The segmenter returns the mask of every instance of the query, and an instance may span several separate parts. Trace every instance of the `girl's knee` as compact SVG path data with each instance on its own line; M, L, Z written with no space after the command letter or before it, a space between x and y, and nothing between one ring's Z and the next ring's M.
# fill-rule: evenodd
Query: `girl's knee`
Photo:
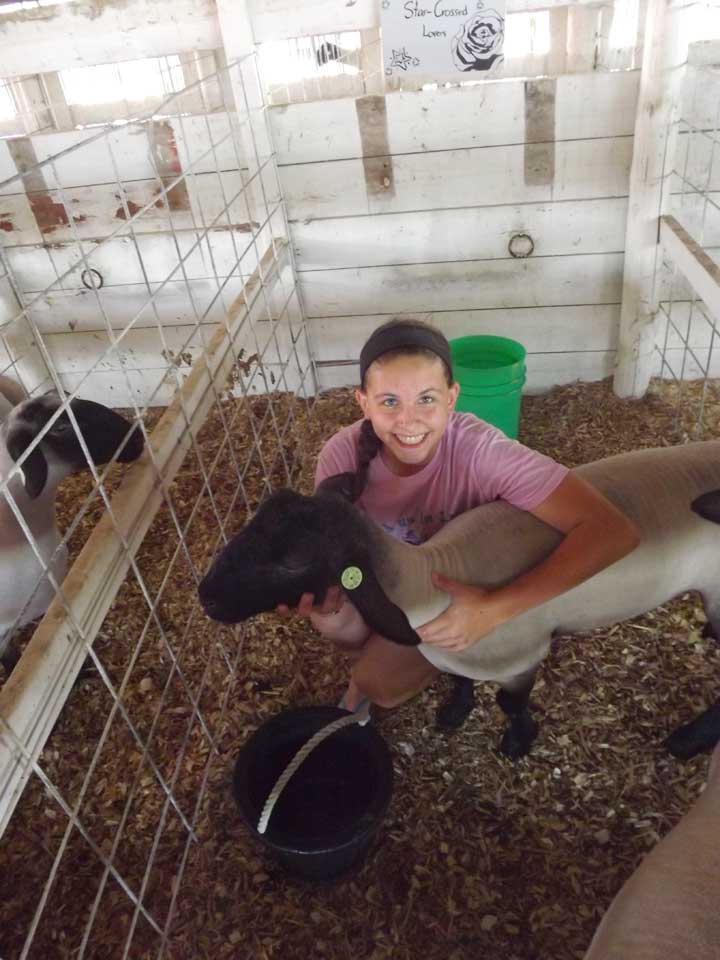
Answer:
M352 680L359 690L373 703L383 708L390 709L398 706L413 694L395 689L391 689L379 674L361 658L353 665L351 673Z
M393 708L401 705L425 688L439 672L426 661L410 662L403 664L390 663L371 648L355 662L352 668L352 679L358 689L374 703L383 708Z

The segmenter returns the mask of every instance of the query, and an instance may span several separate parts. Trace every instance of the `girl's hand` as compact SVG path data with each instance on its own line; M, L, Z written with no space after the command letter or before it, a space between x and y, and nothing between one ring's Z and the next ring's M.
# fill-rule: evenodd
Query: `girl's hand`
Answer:
M492 591L459 583L448 579L434 572L432 578L434 585L451 595L452 599L449 607L439 616L417 629L417 633L425 643L451 651L459 652L471 646L502 623L508 618L499 610Z
M310 620L311 624L321 635L346 651L358 651L367 639L371 631L352 603L348 602L344 591L338 586L332 586L328 590L323 603L318 605L314 603L314 595L309 593L303 594L296 608L291 609L286 605L277 605L276 612L282 616L290 616L294 614Z
M276 606L276 612L282 616L288 617L295 614L303 618L312 620L316 617L333 616L340 612L345 601L345 594L339 586L330 586L321 605L316 605L313 593L303 593L296 608L291 608L284 604Z

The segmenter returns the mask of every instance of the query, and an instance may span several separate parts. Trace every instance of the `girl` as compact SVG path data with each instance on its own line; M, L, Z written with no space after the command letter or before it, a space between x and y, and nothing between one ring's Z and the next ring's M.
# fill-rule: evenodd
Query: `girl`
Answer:
M542 563L503 588L488 591L435 576L434 583L453 598L446 611L417 630L424 643L457 652L479 642L498 625L570 589L630 552L640 542L637 527L592 487L552 460L508 438L500 431L471 414L454 412L460 386L453 380L449 343L439 331L421 321L394 319L375 330L360 352L360 385L355 397L365 418L338 432L323 447L317 463L316 486L329 476L349 471L355 473L355 504L398 539L421 544L455 515L500 497L529 512L566 535L554 552ZM328 639L351 654L353 663L349 685L341 705L350 710L366 709L370 702L386 707L398 706L429 685L439 672L423 654L423 648L399 646L372 632L338 587L332 588L318 607L309 593L303 596L297 608ZM456 678L454 692L438 713L438 725L447 729L460 725L474 705L473 684L468 678Z

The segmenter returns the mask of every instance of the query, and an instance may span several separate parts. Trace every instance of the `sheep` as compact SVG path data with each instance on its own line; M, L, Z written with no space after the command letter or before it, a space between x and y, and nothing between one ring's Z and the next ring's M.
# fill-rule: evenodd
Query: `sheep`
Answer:
M584 960L624 960L631 957L640 960L710 960L720 958L720 800L720 744L712 755L706 788L676 826L647 855L616 896L596 931Z
M249 524L222 549L199 586L200 599L208 616L231 624L284 604L294 606L304 591L322 599L330 585L342 582L343 572L356 567L358 587L345 590L371 630L404 645L421 642L414 629L437 616L449 605L450 596L433 585L430 575L434 570L452 579L490 589L503 586L543 560L559 544L562 535L533 516L502 501L494 501L456 517L421 546L410 546L394 539L344 499L352 474L327 479L311 498L283 489L265 501ZM423 644L420 651L442 671L500 684L497 701L510 720L501 743L501 752L516 758L528 752L538 730L527 706L537 667L548 653L553 633L586 631L635 616L691 589L700 591L712 636L720 639L720 532L715 524L720 523L720 440L645 450L610 457L575 469L575 473L599 489L641 528L641 543L633 552L575 588L503 624L470 648L458 653ZM671 736L666 745L676 756L689 757L720 739L720 702Z
M56 593L46 570L60 583L67 569L67 550L55 521L55 494L59 483L70 474L86 468L88 464L67 412L63 412L46 431L46 425L63 401L57 393L49 393L33 399L23 399L22 389L6 378L0 378L0 483L7 483L7 489L31 533L42 562L37 557L20 524L5 492L0 493L0 660L9 676L19 657L13 638L19 629L43 615ZM125 463L135 460L142 452L144 444L142 433L119 414L99 403L77 398L70 405L94 464L105 464L115 457ZM22 474L11 471L38 435L43 438L20 463Z

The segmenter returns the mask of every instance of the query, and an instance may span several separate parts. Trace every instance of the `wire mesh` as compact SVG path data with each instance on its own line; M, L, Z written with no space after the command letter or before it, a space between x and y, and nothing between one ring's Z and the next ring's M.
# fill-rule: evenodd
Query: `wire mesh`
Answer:
M209 779L229 722L228 707L237 683L243 631L211 625L198 609L195 590L211 556L270 489L294 481L301 460L303 426L312 414L316 380L254 55L201 76L165 101L149 117L125 125L13 142L7 155L17 170L0 183L5 230L0 243L0 372L32 399L56 392L52 413L19 456L0 462L0 523L15 522L35 574L22 609L2 624L6 635L30 640L0 695L0 870L14 879L13 890L1 900L0 956L25 958L69 951L74 957L164 955ZM84 467L56 496L63 534L39 541L23 486L37 451L49 457L49 443L66 418L83 451ZM144 439L145 455L133 465L95 463L75 402L79 397L119 409ZM49 584L55 598L49 614L33 634L31 597ZM53 505L55 476L40 497ZM63 581L66 553L77 562Z
M710 395L717 399L718 385L714 382L720 374L720 356L717 349L720 318L712 306L704 302L668 251L664 249L661 267L657 278L659 335L655 348L658 356L657 375L674 383L676 411L676 429L687 438L696 439L712 436L717 425L707 425L705 418L706 403ZM717 64L693 62L692 54L686 70L675 157L671 169L669 210L709 260L717 265L720 246L720 45L715 44Z

